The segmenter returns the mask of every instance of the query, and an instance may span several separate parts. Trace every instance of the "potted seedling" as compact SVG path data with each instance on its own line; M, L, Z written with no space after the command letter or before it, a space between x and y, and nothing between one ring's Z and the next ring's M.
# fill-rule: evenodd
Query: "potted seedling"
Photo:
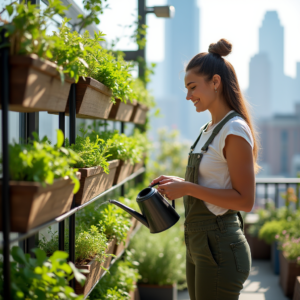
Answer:
M59 130L57 132L57 144L53 146L50 144L46 137L39 142L36 134L36 139L32 143L26 144L15 144L9 145L10 156L9 157L10 183L11 227L11 231L16 232L25 232L50 220L66 212L70 209L73 198L73 194L79 190L79 181L80 173L76 174L77 170L72 168L71 165L76 163L78 157L76 153L63 147L62 146L64 139L63 133ZM3 225L1 220L0 227Z

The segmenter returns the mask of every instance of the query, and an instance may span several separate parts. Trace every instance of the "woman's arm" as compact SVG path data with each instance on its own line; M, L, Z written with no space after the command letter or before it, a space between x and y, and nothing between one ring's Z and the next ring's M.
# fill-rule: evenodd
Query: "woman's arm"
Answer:
M252 149L248 142L244 139L235 135L229 135L226 139L224 150L224 155L227 160L229 172L232 184L232 189L213 189L200 186L200 185L188 182L169 182L159 186L158 191L167 196L169 200L179 198L185 195L189 195L207 202L224 208L249 212L253 207L255 195L255 179Z

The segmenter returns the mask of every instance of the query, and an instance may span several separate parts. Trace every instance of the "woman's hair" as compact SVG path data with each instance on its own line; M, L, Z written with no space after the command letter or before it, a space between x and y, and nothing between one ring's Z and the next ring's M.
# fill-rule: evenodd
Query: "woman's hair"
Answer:
M259 144L258 137L251 120L251 115L250 115L247 102L243 96L239 86L238 80L233 66L221 56L226 56L231 53L232 48L232 44L228 41L224 39L220 39L217 43L211 43L207 52L200 53L193 57L186 67L186 72L192 69L198 74L205 76L207 81L210 81L215 74L218 74L221 78L223 86L223 93L225 100L231 109L232 109L239 113L249 126L254 139L253 155L255 163L255 172L257 172L260 168L257 163Z

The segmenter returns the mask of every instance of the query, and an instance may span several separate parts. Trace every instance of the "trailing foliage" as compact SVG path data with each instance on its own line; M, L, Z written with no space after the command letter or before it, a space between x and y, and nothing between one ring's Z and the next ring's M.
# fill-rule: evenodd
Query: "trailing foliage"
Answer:
M110 269L110 273L105 275L94 289L90 295L90 300L104 300L108 299L123 300L130 300L129 293L135 289L135 284L140 277L138 271L136 267L137 263L131 260L131 253L127 250L125 260L116 262Z
M109 173L109 164L107 160L110 155L107 154L111 145L111 140L105 141L97 136L92 141L86 132L88 131L81 127L79 131L80 131L81 135L77 135L75 142L75 144L70 145L68 139L66 139L66 148L71 150L78 154L79 158L77 162L73 165L79 168L87 168L95 166L101 166L104 170L105 173Z
M84 285L85 277L71 262L67 262L68 255L66 252L58 251L54 252L52 256L48 257L46 256L45 252L39 249L33 249L36 258L31 258L29 254L24 254L21 248L14 246L11 251L11 255L14 260L10 262L11 268L11 280L13 283L11 286L11 300L28 299L44 299L55 300L53 299L79 300L85 298L75 294L73 289L69 286L68 281L75 277L78 282ZM3 283L3 263L1 259L0 264L0 278ZM4 300L3 296L3 284L0 284L0 299Z
M10 154L9 158L10 180L21 181L38 182L44 185L47 184L53 184L54 179L64 178L65 176L69 176L74 184L74 193L76 193L79 189L80 184L76 174L77 169L71 168L71 165L75 165L79 158L77 154L72 150L68 150L62 146L64 139L63 132L57 129L57 144L52 147L46 136L40 141L38 141L38 137L35 133L35 139L32 143L24 144L19 144L15 143L9 146L9 150Z

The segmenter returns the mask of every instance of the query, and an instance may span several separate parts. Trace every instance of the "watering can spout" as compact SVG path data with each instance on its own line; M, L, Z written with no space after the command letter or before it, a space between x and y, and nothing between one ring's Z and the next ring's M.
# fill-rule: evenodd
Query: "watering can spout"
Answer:
M114 204L118 206L124 210L135 218L148 228L149 228L149 225L146 218L141 214L137 212L129 207L115 200L109 200L109 204L110 203Z

